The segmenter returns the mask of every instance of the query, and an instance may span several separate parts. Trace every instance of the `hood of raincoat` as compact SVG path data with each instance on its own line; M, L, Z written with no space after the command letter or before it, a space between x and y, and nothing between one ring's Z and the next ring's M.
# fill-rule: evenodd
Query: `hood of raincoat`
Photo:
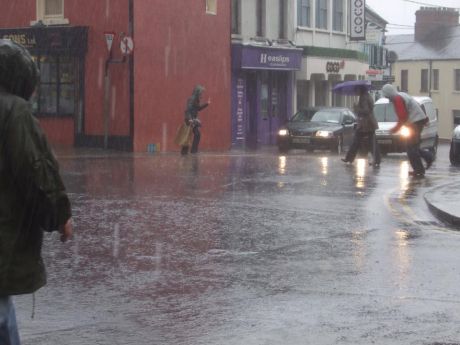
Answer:
M15 95L29 101L39 81L39 71L29 52L22 46L8 39L0 39L0 86L7 92Z
M203 86L198 84L199 85L196 85L192 93L191 99L194 101L198 100L201 95L205 89Z
M383 97L391 99L392 98L398 94L397 90L396 89L393 85L389 84L385 84L382 88L382 93Z

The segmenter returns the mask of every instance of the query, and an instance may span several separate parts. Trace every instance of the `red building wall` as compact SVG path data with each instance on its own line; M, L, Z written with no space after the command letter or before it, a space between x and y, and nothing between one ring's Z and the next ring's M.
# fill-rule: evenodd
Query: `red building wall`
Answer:
M231 143L231 89L230 2L224 1L218 2L217 15L206 14L205 1L201 0L173 1L169 0L134 0L134 7L134 127L133 150L139 152L146 151L149 143L159 144L162 151L178 150L173 141L177 128L183 121L186 102L196 84L203 84L206 88L202 102L211 97L212 104L199 114L203 124L200 148L206 150L224 150L229 148ZM70 26L88 26L88 50L85 60L84 83L84 134L101 138L104 134L104 78L105 62L108 56L104 32L113 31L116 35L112 48L114 59L122 59L119 45L121 32L128 33L129 25L129 0L96 1L88 0L65 0L64 17L70 21ZM110 64L110 108L109 136L130 136L129 81L129 66L128 62L121 64ZM36 0L0 0L0 28L30 27L30 22L36 20ZM68 118L39 118L52 143L71 147L74 142L75 122Z
M114 59L121 60L121 53L119 47L121 32L128 33L128 0L97 1L87 0L65 0L65 17L69 19L72 26L89 26L88 39L88 52L86 57L85 76L85 135L104 135L104 80L105 62L108 57L108 51L105 39L104 32L108 31L116 33L112 48ZM110 90L110 112L109 135L129 135L129 83L128 62L123 64L109 64L109 71L111 79Z
M70 21L69 26L88 26L88 50L85 60L84 85L84 99L85 129L84 134L102 136L104 135L104 80L105 61L109 57L104 34L105 31L114 31L117 35L112 46L114 59L121 59L121 54L119 46L121 32L128 33L128 0L97 1L87 0L65 0L64 17ZM129 82L128 63L120 64L111 64L109 68L111 77L110 94L110 110L109 135L126 136L130 135L129 124ZM36 20L36 0L0 0L0 28L11 28L30 27L31 22ZM73 146L75 126L73 118L52 118L40 117L40 122L52 144L66 146Z
M145 151L148 143L160 144L161 150L169 151L178 149L173 142L177 127L183 122L186 101L196 84L201 84L207 88L203 96L203 102L211 97L213 103L199 114L202 121L202 140L200 146L203 150L224 150L229 148L231 139L230 126L231 92L230 1L218 2L217 16L206 14L205 1L201 0L174 1L166 0L135 0L134 5L135 29L135 123L134 151Z

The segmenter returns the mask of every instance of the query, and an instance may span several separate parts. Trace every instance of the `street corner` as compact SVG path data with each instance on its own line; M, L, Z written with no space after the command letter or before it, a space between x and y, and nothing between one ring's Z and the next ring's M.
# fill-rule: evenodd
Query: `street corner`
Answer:
M453 182L435 187L429 191L425 193L424 198L429 208L434 215L442 221L454 226L460 230L460 208L458 203L460 196L460 180Z

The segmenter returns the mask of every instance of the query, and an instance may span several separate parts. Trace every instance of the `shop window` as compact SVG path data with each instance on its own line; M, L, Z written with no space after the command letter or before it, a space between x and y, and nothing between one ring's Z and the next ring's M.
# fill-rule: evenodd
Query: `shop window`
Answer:
M455 69L454 72L454 90L456 91L460 91L460 69Z
M206 0L206 12L207 14L211 14L216 15L217 13L217 0Z
M310 22L310 18L311 14L310 15L311 9L310 0L298 0L297 3L297 15L298 13L297 24L299 26L305 27L309 27L311 26Z
M33 101L33 106L36 116L54 116L58 117L65 116L73 116L76 111L76 104L78 87L77 86L78 66L75 58L59 56L44 56L37 59L37 64L40 70L40 83Z
M432 72L432 89L436 91L439 90L439 70L437 69L433 69Z
M408 70L401 70L401 91L406 92L408 92Z
M343 0L334 0L333 3L333 30L342 32L343 30Z
M310 106L310 97L309 99L310 91L310 82L308 81L302 80L298 80L297 83L297 110L305 109L306 108Z
M34 24L40 21L47 25L58 25L69 24L69 20L64 17L64 0L36 0L36 6L37 20L30 24Z
M421 72L421 82L420 91L423 92L428 92L428 69L422 69Z
M453 122L455 126L460 125L460 110L454 110L452 111L453 115Z
M232 34L241 34L241 0L232 0L232 28Z
M262 74L261 83L260 104L260 115L262 119L267 119L268 117L269 103L269 93L268 74L265 70Z
M316 28L321 29L327 29L328 27L328 23L327 19L328 13L328 0L316 0Z

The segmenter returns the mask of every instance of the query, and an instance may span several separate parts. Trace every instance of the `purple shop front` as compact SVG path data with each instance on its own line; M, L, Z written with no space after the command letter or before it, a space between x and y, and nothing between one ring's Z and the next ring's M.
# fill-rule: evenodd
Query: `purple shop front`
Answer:
M285 123L292 114L293 104L293 85L295 78L294 71L301 69L302 50L294 48L264 47L236 44L232 45L232 145L247 148L255 148L259 145L276 144L276 134L280 126Z

